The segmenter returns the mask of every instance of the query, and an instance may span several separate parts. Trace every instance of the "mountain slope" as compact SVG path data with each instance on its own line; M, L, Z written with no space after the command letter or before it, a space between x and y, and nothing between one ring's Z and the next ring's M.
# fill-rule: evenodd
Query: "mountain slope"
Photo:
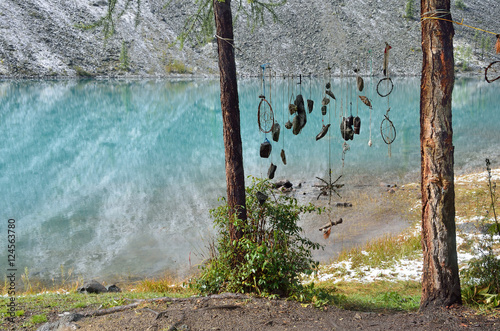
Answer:
M189 12L194 10L193 0L164 7L166 0L141 0L139 25L135 25L137 9L135 1L122 17L115 19L116 33L108 39L103 38L102 28L84 30L76 26L93 23L106 14L108 3L104 0L3 0L0 4L0 78L67 76L71 77L88 75L109 77L120 76L165 76L186 72L198 75L212 75L218 73L215 39L200 46L187 45L182 49L171 45L176 39ZM260 73L259 64L270 63L279 74L324 74L328 65L332 65L334 74L351 73L356 66L365 74L380 74L385 41L391 45L390 69L393 74L419 75L421 59L419 20L403 18L407 0L336 0L310 1L290 0L276 11L281 21L275 24L268 18L265 26L254 28L240 16L235 25L235 41L238 73L242 75L256 75ZM490 52L481 62L481 39L489 39L490 51L496 40L494 35L456 25L455 44L460 47L455 57L459 64L464 62L476 72L495 58ZM459 10L452 4L452 16L456 20L500 34L500 23L494 15L500 12L500 3L496 0L465 0L466 10ZM124 0L118 0L117 12L122 12ZM475 46L475 51L469 57L464 50ZM122 57L125 52L128 60L127 71ZM413 16L420 17L416 9Z

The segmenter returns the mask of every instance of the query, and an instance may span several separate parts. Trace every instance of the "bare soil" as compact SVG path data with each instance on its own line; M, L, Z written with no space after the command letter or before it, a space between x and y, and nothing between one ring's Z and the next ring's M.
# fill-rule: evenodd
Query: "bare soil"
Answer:
M371 312L349 311L330 306L320 309L308 306L292 301L258 298L235 294L224 294L204 297L178 299L172 298L161 298L154 301L146 301L131 303L128 307L92 310L88 308L75 310L74 321L57 326L53 324L41 326L40 330L108 330L356 330L402 330L406 329L417 330L500 330L500 317L491 315L481 315L465 307L460 306L444 309L436 309L425 312ZM18 320L15 324L5 324L9 330L21 330L22 320ZM51 323L62 319L55 311L49 318Z

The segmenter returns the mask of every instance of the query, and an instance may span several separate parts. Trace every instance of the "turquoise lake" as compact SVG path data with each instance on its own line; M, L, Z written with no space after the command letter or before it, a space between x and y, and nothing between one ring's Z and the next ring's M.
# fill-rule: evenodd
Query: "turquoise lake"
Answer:
M198 262L213 230L208 210L218 204L218 198L225 194L224 154L218 80L106 80L0 81L0 232L6 243L8 218L16 219L16 266L20 271L28 267L31 275L44 279L59 275L61 266L87 278L114 274L140 276L154 275L163 270L184 270ZM281 136L277 143L258 129L257 112L263 87L260 79L240 79L239 88L245 175L265 177L271 161L278 166L275 179L288 179L294 183L305 182L312 187L316 176L326 178L330 167L335 178L342 174L346 190L352 185L378 186L381 181L402 184L419 181L420 167L419 116L419 78L393 78L394 88L389 97L383 98L376 93L377 79L366 78L363 93L357 92L355 78L331 79L332 90L337 99L328 105L328 115L322 116L320 110L326 79L303 78L300 85L297 79L284 78L266 79L266 99L272 104L275 120L281 124ZM500 96L497 83L488 84L480 78L456 79L453 95L453 119L456 174L484 170L484 158L490 158L494 168L498 168L500 132ZM307 124L298 136L283 127L289 119L288 104L298 93L315 102L314 110L307 117ZM352 115L361 118L361 132L351 140L342 163L343 140L339 129L342 115ZM388 108L397 135L390 147L382 141L380 127ZM269 160L259 157L260 144L267 138L272 142L273 150ZM331 123L330 131L323 139L315 141L323 123ZM370 97L373 107L372 111L358 99L358 95ZM6 265L7 254L4 243L0 256L1 266ZM282 149L286 151L287 165L283 165L279 154Z

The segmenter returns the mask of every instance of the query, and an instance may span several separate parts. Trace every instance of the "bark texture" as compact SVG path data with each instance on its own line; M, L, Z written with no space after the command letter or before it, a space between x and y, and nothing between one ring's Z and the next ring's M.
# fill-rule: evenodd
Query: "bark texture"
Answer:
M231 0L225 0L223 3L218 0L213 0L213 4L216 28L218 48L218 58L220 74L220 90L221 106L223 121L223 133L225 149L225 164L227 188L227 201L231 214L242 220L246 220L245 186L240 125L240 116L235 58L234 53L233 26L231 8ZM231 239L237 239L241 238L241 233L237 233L231 222L230 229Z
M421 179L422 201L422 240L424 264L420 310L449 306L453 304L461 304L461 297L456 248L454 171L454 154L452 122L452 93L454 85L453 24L443 20L427 19L422 22L422 41L423 61L421 83L420 110L421 140ZM451 14L442 14L450 12L450 0L421 0L421 8L422 16L439 16L451 21Z

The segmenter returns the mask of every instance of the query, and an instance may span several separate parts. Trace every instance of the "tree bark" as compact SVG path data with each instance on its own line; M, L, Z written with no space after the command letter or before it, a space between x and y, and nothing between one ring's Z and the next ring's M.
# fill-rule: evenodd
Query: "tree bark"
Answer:
M452 122L452 93L454 85L453 24L447 21L434 19L424 19L422 23L422 41L423 61L421 81L420 112L422 214L422 240L424 264L423 269L421 310L443 307L461 303L461 296L456 247L454 169L454 154ZM432 13L436 16L442 16L443 12L450 13L450 0L421 0L421 12L424 18ZM442 17L451 21L451 13Z
M227 190L227 201L230 211L230 215L242 220L247 220L246 210L244 172L243 165L242 146L240 128L240 116L235 59L234 52L233 27L230 0L225 0L223 3L218 0L213 0L213 4L217 37L218 51L218 58L220 73L220 91L221 107L223 119L223 133L225 149L225 163ZM232 221L230 224L230 234L232 241L241 238L242 233L236 231Z

